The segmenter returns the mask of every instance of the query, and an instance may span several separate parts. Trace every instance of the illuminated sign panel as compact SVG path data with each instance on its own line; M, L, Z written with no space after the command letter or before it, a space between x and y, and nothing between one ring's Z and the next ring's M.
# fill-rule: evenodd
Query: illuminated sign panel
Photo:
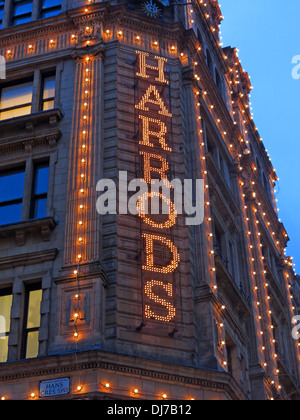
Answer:
M142 177L147 183L151 192L145 194L140 197L137 204L139 216L141 220L141 236L143 247L142 279L143 283L143 305L144 319L164 323L176 322L176 286L175 273L178 269L180 264L180 254L174 239L174 230L178 220L178 215L172 199L172 187L169 178L170 167L169 163L173 150L168 128L173 117L168 104L167 95L170 83L167 79L166 66L168 59L157 56L151 57L148 53L137 51L138 64L139 68L136 74L139 81L139 96L135 108L138 113L139 129L139 136L138 141L141 160L141 171ZM160 214L149 212L151 202L156 199L168 209L167 213ZM164 195L166 190L154 192L151 188L156 181L160 181L169 192L168 196Z

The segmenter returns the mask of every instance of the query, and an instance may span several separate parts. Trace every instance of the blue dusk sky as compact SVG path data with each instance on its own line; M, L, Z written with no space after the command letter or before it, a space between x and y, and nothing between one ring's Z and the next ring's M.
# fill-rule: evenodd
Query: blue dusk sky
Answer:
M300 53L300 29L299 25L300 11L300 0L292 0L283 3L278 0L220 0L221 8L224 19L221 28L224 46L236 47L240 50L239 55L243 67L249 73L253 87L251 98L255 122L260 134L269 153L280 180L277 186L279 215L287 230L291 239L288 248L287 255L293 256L297 273L300 273L300 196L299 192L300 170L300 80L294 80L292 76L292 58Z

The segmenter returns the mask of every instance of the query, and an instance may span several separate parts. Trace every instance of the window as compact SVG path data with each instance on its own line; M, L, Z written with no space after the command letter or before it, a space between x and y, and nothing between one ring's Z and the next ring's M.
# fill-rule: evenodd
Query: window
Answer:
M4 86L1 90L0 115L0 121L31 114L33 90L33 80L29 80L21 83Z
M0 0L0 29L2 29L2 25L4 10L5 0Z
M220 163L219 167L229 188L231 189L231 182L229 169L227 161L226 161L220 153Z
M222 81L219 71L216 69L215 73L215 77L216 83L218 89L222 96L223 92Z
M228 372L231 374L233 374L233 366L232 351L232 347L228 345L226 346L227 356L227 360Z
M209 51L208 50L206 51L207 65L211 73L213 73L213 64L212 57Z
M19 168L17 169L0 172L0 225L2 225L20 222L21 220L22 212L23 194L25 178L25 168Z
M25 167L16 168L3 171L0 171L0 225L6 225L20 222L27 219L41 219L47 217L48 182L49 178L49 161L34 164L32 183L33 184L25 185ZM22 214L23 206L24 202L23 198L25 189L25 194L31 196L31 203L25 203L26 213L28 214Z
M42 298L42 292L41 285L39 284L37 285L30 286L26 288L25 303L25 316L23 344L22 358L25 359L36 358L39 353L39 333L41 321L41 316L40 314Z
M11 316L11 312L12 302L13 298L11 290L0 290L0 363L3 363L7 362L8 354L8 343L10 330Z
M229 251L230 255L229 268L231 274L234 279L236 278L235 258L235 249L233 244L230 240L229 243Z
M40 0L42 1L41 10L41 18L46 18L50 17L55 16L61 13L61 5L62 1L60 0Z
M199 29L197 29L197 36L201 46L205 43L203 43L203 38L201 33Z
M44 111L54 109L55 91L55 75L50 75L52 76L46 76L43 78L42 95L42 99L41 110Z
M32 18L33 0L14 0L13 5L13 12L12 25L17 25L25 23L30 22Z
M33 189L30 219L38 219L45 218L47 214L47 199L48 191L49 169L49 163L49 162L36 164L34 170Z

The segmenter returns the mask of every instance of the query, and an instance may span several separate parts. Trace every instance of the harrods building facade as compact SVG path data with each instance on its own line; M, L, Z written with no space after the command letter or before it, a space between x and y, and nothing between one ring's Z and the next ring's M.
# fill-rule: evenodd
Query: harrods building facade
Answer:
M222 17L217 0L192 2L137 0L94 1L84 0L2 0L0 4L0 53L7 62L6 78L0 81L0 342L0 399L35 399L50 398L86 399L211 400L299 399L299 348L291 333L296 307L293 295L294 277L292 262L284 253L289 238L278 218L274 190L277 177L251 115L249 95L251 91L250 81L233 47L221 48L219 30ZM157 197L170 206L170 216L148 216L141 212L142 200L137 214L98 215L96 205L101 193L95 189L100 179L118 181L120 172L127 172L128 181L139 177L150 185L153 179L162 179L168 186L173 179L204 179L204 222L200 225L187 224L185 217L175 211L173 202L159 193Z

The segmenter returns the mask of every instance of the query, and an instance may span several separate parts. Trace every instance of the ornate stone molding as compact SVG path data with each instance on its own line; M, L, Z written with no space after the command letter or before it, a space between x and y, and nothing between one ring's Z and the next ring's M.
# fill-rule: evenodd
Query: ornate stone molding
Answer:
M93 351L81 353L77 355L78 361L75 361L74 355L52 356L42 359L35 359L25 362L18 362L9 368L5 365L0 367L0 383L8 383L14 381L29 379L51 378L52 375L78 374L82 371L86 372L89 370L99 370L112 373L137 377L147 380L162 381L168 383L174 383L180 386L192 386L202 389L227 392L230 397L235 400L239 399L246 400L247 398L235 382L224 372L217 372L212 380L211 372L203 369L181 368L181 374L178 374L178 366L174 365L165 365L158 362L146 361L147 367L141 365L144 363L140 361L141 366L138 366L136 360L127 356L116 356L117 360L114 361L110 360L110 356L100 351L95 350Z
M53 218L45 218L43 219L35 220L23 222L2 226L0 228L0 238L4 238L12 236L15 236L17 246L21 246L25 245L26 239L26 235L30 233L36 232L40 232L43 242L46 242L50 240L50 235L51 231L55 228L56 224Z
M52 261L57 257L58 251L56 248L55 248L44 251L35 252L0 258L0 270L2 270L13 267L30 266L36 264L40 264L45 262Z
M94 57L92 58L96 58L98 57L103 58L104 56L105 51L105 47L103 43L102 42L89 47L80 47L73 50L72 54L72 58L75 59L83 59L88 55Z

